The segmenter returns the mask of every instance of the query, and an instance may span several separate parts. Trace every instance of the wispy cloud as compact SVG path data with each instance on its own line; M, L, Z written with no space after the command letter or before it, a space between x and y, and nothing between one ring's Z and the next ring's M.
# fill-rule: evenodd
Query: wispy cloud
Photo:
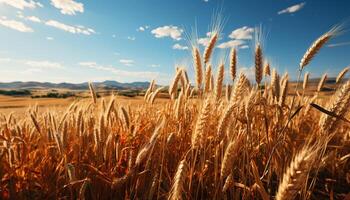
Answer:
M128 59L120 59L119 62L124 65L127 66L131 66L135 63L134 60Z
M252 39L252 35L254 32L254 28L252 28L247 26L243 26L243 27L233 30L229 36L229 38L233 39L244 40L248 40Z
M341 43L336 43L327 45L327 46L332 48L333 47L345 46L350 45L350 42L343 42Z
M18 31L23 32L34 32L34 30L33 29L22 22L14 20L7 19L7 17L3 16L0 19L0 25L1 25L8 28Z
M86 67L97 70L112 73L117 77L122 78L137 78L138 80L142 79L146 79L149 80L157 77L161 74L159 72L141 71L134 71L120 70L114 67L109 65L109 66L100 65L95 62L79 62L81 63L77 63L81 66Z
M24 16L22 12L20 11L17 12L17 17L23 19L27 21L38 22L36 23L41 23L42 21L41 19L35 16Z
M169 25L171 26L167 26L159 27L157 28L152 30L151 33L157 38L170 37L175 40L179 40L183 39L181 38L183 31L183 30L176 26L175 26Z
M21 10L24 10L26 8L35 9L33 8L39 7L43 7L43 5L39 2L32 0L0 0L0 4L5 4Z
M223 48L221 49L228 48L246 48L249 46L245 45L245 41L241 40L231 40L220 44L219 46L218 44L218 48Z
M201 44L201 45L206 47L207 46L208 46L210 39L211 38L205 37L204 38L200 38L198 39L198 43Z
M83 13L84 11L84 5L81 3L77 2L73 0L51 0L51 6L52 4L55 8L59 9L62 14L69 15L75 15L77 11L78 12Z
M45 60L43 61L27 60L29 61L24 61L24 65L25 64L32 67L43 68L56 69L60 69L64 67L59 63Z
M218 48L229 48L246 49L250 47L247 44L247 40L251 40L253 37L254 29L250 27L246 26L243 26L243 27L233 30L228 37L232 40L230 40L226 42L224 42L219 45L218 44Z
M41 23L41 21L38 17L34 16L28 16L26 19L33 22Z
M300 10L304 7L306 3L304 2L297 4L289 7L278 12L279 15L287 13L294 13Z
M200 38L198 39L198 43L205 47L208 46L210 40L211 34L211 32L207 32L206 35L206 37Z
M5 58L0 58L0 62L6 62L10 63L23 65L28 66L32 68L49 69L60 69L64 68L62 64L61 63L47 60L39 60L23 59Z
M187 46L183 46L177 43L173 45L172 48L178 50L186 50L189 48Z
M148 29L151 28L147 25L143 26L141 26L136 30L142 32L143 32Z
M54 38L49 36L45 38L47 39L45 40L50 40L48 41L54 40Z
M83 26L80 25L76 26L68 25L54 20L50 20L46 22L45 25L49 26L54 27L61 30L75 34L80 34L89 35L97 33L92 29L91 28L87 28Z

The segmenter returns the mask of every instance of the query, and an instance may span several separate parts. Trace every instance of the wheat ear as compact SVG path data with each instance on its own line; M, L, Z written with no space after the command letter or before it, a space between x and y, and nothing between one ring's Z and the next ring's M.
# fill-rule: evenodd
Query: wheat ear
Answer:
M230 58L230 75L233 82L234 82L236 76L237 60L236 49L234 48L231 49Z
M208 44L208 45L205 50L204 53L203 58L204 56L204 62L205 64L209 63L210 58L214 48L217 40L218 38L218 34L216 31L212 36Z
M283 176L282 181L278 186L278 190L276 196L276 200L290 200L294 199L297 194L303 187L303 186L307 180L310 169L317 155L317 151L309 148L305 146L300 152L295 155L292 161Z
M339 33L342 27L340 26L334 26L332 29L321 36L315 41L312 44L307 50L303 56L299 65L300 69L301 70L310 63L310 62L313 58L319 51L331 38Z
M96 93L94 89L93 85L90 81L89 83L89 87L91 96L94 104L96 104L97 100Z
M347 72L349 71L349 67L347 67L343 69L338 75L336 79L336 83L340 83L344 77Z
M193 150L194 149L196 149L203 144L204 137L206 137L202 134L204 134L204 130L210 115L210 98L206 98L202 107L201 112L198 119L197 120L194 132L192 135L191 142Z
M201 59L199 51L199 49L195 47L193 47L192 54L194 63L196 78L197 89L199 90L201 88L203 76Z
M224 156L221 167L221 171L220 175L222 180L228 176L226 175L229 175L233 168L233 164L238 155L240 151L241 150L242 150L241 145L245 136L244 137L243 133L239 133L235 139L229 143L229 144L225 151Z
M305 72L303 83L303 87L302 85L304 91L307 87L310 74L308 71L306 74Z
M262 79L263 67L262 68L263 63L263 59L262 50L260 45L259 43L256 47L255 52L255 75L256 83L259 85L260 84Z
M323 87L325 83L327 78L327 74L325 73L320 80L317 88L317 92L320 92Z
M188 168L185 158L180 163L177 169L174 179L173 178L173 183L170 194L168 198L170 200L179 200L183 199L184 187L185 182Z
M221 99L222 93L223 82L224 76L224 64L221 64L219 67L217 75L216 84L216 88L215 93L216 99L217 101Z

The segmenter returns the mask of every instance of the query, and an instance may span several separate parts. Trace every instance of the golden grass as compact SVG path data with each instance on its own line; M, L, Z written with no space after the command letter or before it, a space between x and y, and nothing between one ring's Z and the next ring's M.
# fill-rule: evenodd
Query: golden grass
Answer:
M322 91L317 92L317 83L303 83L304 89L311 88L311 92L295 92L295 83L289 85L288 74L281 76L273 68L271 81L266 80L271 66L266 67L262 77L263 49L259 48L256 57L256 82L261 84L265 89L252 84L243 73L235 79L235 69L228 74L236 81L228 84L225 98L222 92L225 66L219 66L217 79L214 84L211 68L203 69L204 63L209 67L209 59L213 52L205 53L206 60L201 60L199 49L195 49L193 57L195 65L197 91L191 86L184 68L178 69L169 89L171 98L166 100L159 99L161 89L157 88L153 80L144 98L122 98L118 96L102 99L97 97L92 85L90 86L92 98L74 102L70 99L60 100L64 109L45 109L43 102L37 101L37 106L32 106L19 115L15 115L1 112L0 119L0 198L5 199L262 199L292 199L296 198L325 199L340 199L349 194L350 144L350 127L347 121L350 102L350 82L335 84L332 87L338 90L334 95L323 96ZM302 60L301 68L305 67L314 55L309 50ZM201 93L203 71L205 71L204 93ZM327 112L314 109L316 104L326 109Z

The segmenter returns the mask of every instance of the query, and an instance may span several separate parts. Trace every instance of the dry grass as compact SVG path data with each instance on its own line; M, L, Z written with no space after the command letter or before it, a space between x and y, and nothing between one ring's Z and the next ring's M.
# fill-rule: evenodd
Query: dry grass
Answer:
M303 84L304 89L313 88L311 92L295 91L294 84L289 84L288 75L280 76L274 68L270 82L266 80L271 66L266 67L262 76L263 50L260 46L255 59L257 66L256 82L264 86L263 90L254 85L242 74L235 78L235 69L231 68L229 75L236 81L227 87L226 97L222 94L224 66L219 68L215 84L211 69L205 70L202 66L209 66L214 47L201 60L199 49L194 49L194 59L196 75L196 92L190 84L185 69L179 67L169 90L172 99L162 100L158 99L160 89L152 82L144 98L136 98L137 103L125 103L126 100L116 96L103 100L97 99L92 84L91 89L92 98L84 101L74 102L67 100L65 109L44 109L38 106L32 106L22 115L0 114L0 179L0 198L5 199L164 199L303 199L343 199L349 193L350 165L350 127L347 121L350 101L349 91L350 81L344 84L338 83L332 87L339 90L334 95L322 96L322 92L317 92L317 84ZM314 44L318 49L308 51L299 67L304 68L322 45ZM326 114L310 106L310 101L328 110ZM203 77L205 82L202 89Z

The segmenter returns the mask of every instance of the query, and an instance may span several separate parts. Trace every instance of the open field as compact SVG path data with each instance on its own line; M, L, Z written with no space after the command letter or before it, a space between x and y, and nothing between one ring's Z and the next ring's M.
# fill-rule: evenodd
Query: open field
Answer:
M6 114L10 114L11 112L16 115L24 114L27 112L28 108L37 105L40 109L45 110L55 110L62 111L66 109L69 105L75 101L85 102L89 101L88 97L90 97L89 91L79 90L81 91L62 90L58 90L54 90L62 93L66 93L68 92L76 95L76 97L60 98L33 98L29 96L12 96L0 95L0 113ZM118 102L123 105L136 105L144 103L143 96L130 97L122 96L118 96ZM326 98L333 94L335 89L338 86L333 83L325 83L324 88L328 89L319 93L318 98ZM317 89L318 81L309 81L309 84L305 91L304 96L311 96L315 94ZM102 99L109 101L111 95L109 91L99 91L98 93L102 95L102 97L98 99L99 103ZM295 95L294 89L296 84L294 81L289 84L288 95ZM47 95L48 92L53 91L52 90L37 90L32 94L38 96L43 95ZM169 98L168 94L162 94L161 102L166 102Z
M30 97L17 97L0 95L0 114L9 115L7 114L13 113L15 116L28 114L28 109L31 107L38 106L39 109L43 111L53 111L53 110L62 112L66 109L74 102L78 102L85 103L90 101L90 99L84 98L37 98L34 99ZM144 103L143 97L139 96L135 97L118 96L117 99L118 103L125 106L129 105L132 106L142 104ZM102 99L108 102L111 96L106 96L98 99L97 103L101 103ZM164 98L157 101L164 102L169 98Z
M254 61L255 79L250 81L244 73L237 73L237 58L236 49L231 49L227 74L224 63L219 64L215 73L210 63L220 32L214 28L207 46L202 53L196 44L191 46L195 73L194 84L191 84L185 68L179 65L165 95L155 81L151 82L143 97L104 96L89 82L89 97L75 101L72 97L64 99L17 97L0 97L0 199L221 199L275 199L279 200L302 199L341 199L350 198L350 123L349 119L350 103L350 81L344 77L349 68L344 69L332 84L328 83L326 74L316 82L309 81L308 76L300 81L297 94L293 89L295 84L290 82L288 73L281 75L264 60L262 48L258 40L254 48ZM306 52L299 65L299 71L303 76L309 64L324 44L335 35L336 28L324 34L314 42ZM230 76L229 87L224 86L224 76Z

